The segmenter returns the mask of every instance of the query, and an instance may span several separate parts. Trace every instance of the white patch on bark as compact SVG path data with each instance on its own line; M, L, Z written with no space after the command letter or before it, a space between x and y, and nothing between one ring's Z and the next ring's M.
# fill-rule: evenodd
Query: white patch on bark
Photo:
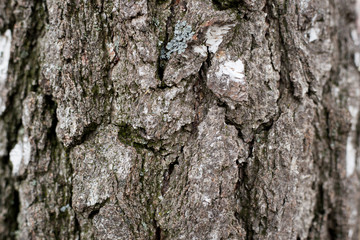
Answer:
M358 70L359 72L360 70L360 53L359 52L355 52L354 57L354 62Z
M207 206L211 204L211 198L205 194L202 194L202 202L203 206Z
M360 45L360 42L358 34L356 30L354 28L351 32L351 37L355 45Z
M300 1L300 8L301 10L305 10L307 8L310 1L311 0L304 0Z
M70 205L68 204L66 205L61 207L60 210L62 212L64 212L68 209L70 209Z
M22 165L25 167L27 166L30 160L31 152L31 146L28 137L25 135L22 140L18 142L15 146L10 152L10 160L12 164L12 172L15 176L16 175L18 174Z
M12 164L12 168L13 174L15 174L19 171L22 158L22 145L21 143L17 143L13 149L11 150L10 155L10 160Z
M231 25L217 26L210 26L206 34L206 44L209 48L209 51L215 54L223 40L223 38L229 31L234 25L232 23Z
M5 84L7 77L8 66L10 58L11 40L11 30L7 29L4 35L0 36L0 87L1 89L5 87ZM5 109L5 105L4 100L0 94L0 116L4 111Z
M208 56L207 55L207 47L205 46L195 46L194 48L194 52L197 53L198 53L204 57Z
M228 61L221 65L220 66L219 70L216 74L216 77L217 75L218 79L222 79L222 76L226 75L228 76L227 81L227 86L229 83L229 81L237 82L238 83L245 84L244 65L241 60L237 60L236 62L232 61Z
M357 217L358 213L356 209L356 208L353 207L353 211L352 209L349 219L349 223L348 221L350 228L349 226L349 230L348 235L349 239L352 239L354 232L357 228Z
M357 0L356 3L356 7L355 5L357 16L356 24L357 28L357 32L360 33L360 16L359 18L360 14L360 0Z
M355 169L356 163L356 148L354 144L354 138L353 134L350 133L347 139L346 152L346 173L347 177L351 176L353 173ZM351 120L351 132L357 131L356 130L358 112L358 108L350 105L349 107L349 111L351 115L352 119Z
M354 233L353 229L349 229L348 235L349 237L349 239L351 239L353 235L353 231Z
M290 167L290 171L295 174L299 174L297 167L298 166L297 163L297 157L293 157L291 163Z
M311 28L310 30L309 28L308 34L309 38L309 42L313 42L319 39L319 37L320 29L316 28Z
M332 94L337 98L339 97L340 89L339 87L333 86L331 90L332 90Z

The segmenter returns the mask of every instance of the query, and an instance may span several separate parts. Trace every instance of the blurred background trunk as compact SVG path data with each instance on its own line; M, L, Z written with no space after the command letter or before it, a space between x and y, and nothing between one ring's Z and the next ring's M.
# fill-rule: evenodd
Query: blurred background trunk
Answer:
M140 0L135 1L67 0L1 0L0 8L0 239L287 239L359 239L359 158L360 123L358 114L360 106L360 44L356 24L355 0Z

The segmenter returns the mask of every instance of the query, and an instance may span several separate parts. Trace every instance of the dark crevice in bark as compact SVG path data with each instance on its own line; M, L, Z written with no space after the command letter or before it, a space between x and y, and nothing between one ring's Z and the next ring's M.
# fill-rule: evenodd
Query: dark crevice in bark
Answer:
M280 67L280 80L279 89L280 95L278 101L278 106L282 105L280 103L283 98L291 98L297 102L302 100L295 96L295 88L294 83L295 82L291 81L290 73L292 70L291 60L292 58L291 53L293 46L297 46L293 42L290 44L287 43L286 35L288 31L288 25L286 17L287 8L287 4L285 0L284 6L283 10L279 5L275 11L277 12L278 16L273 16L270 5L267 9L271 16L278 24L277 28L278 32L280 47L281 54ZM281 108L279 108L280 112L279 114L281 115ZM287 40L293 41L291 38ZM291 94L285 94L286 92Z
M255 37L252 33L251 35L251 42L250 51L253 52L253 50L257 48L258 47L259 47L257 43L256 42Z
M265 122L259 125L259 127L255 130L255 134L260 134L262 132L269 132L272 128L274 124L278 119L281 116L279 115L274 118L276 119L271 119L267 122Z
M169 164L168 170L164 172L163 181L163 185L161 189L161 192L163 196L167 191L169 186L169 183L171 175L173 172L176 165L179 165L178 156L175 161ZM183 147L182 148L183 150ZM182 151L181 152L182 154Z
M207 57L205 63L206 61L206 65L201 66L203 67L203 66L205 67L201 73L205 74L205 78L206 76L207 70L211 65L211 60L212 56L210 52L209 46L207 46Z
M156 0L156 4L160 5L165 3L169 1L170 0Z
M167 87L167 86L163 80L165 68L167 63L167 59L163 57L165 56L166 46L170 39L170 37L169 33L170 29L173 24L173 19L175 16L175 6L176 0L172 0L171 2L170 9L171 12L166 21L166 25L164 41L163 42L159 49L160 49L158 58L157 63L157 75L161 82L158 88L162 89Z
M328 216L327 223L326 227L328 232L329 240L344 239L342 238L341 237L341 232L339 232L339 229L336 217L334 212L330 212Z
M245 228L246 233L245 240L249 240L254 238L255 232L253 228L253 218L256 213L254 211L254 205L256 200L253 197L252 192L252 188L248 174L248 162L237 163L238 167L238 175L239 179L236 186L236 198L239 199L240 203L239 211L235 212L234 214L237 219L241 225Z
M253 239L256 234L253 228L253 222L259 214L259 208L257 205L256 192L254 192L255 187L258 182L257 177L261 167L261 164L254 153L253 150L255 142L256 136L264 132L268 133L281 116L281 102L286 98L294 96L294 94L286 94L287 91L294 92L294 88L290 80L289 69L289 58L284 38L281 31L281 15L280 18L273 16L271 9L275 6L266 3L264 10L268 13L268 17L278 22L278 30L280 45L283 51L281 58L279 91L280 95L277 101L277 105L279 106L279 112L271 119L267 122L261 124L254 132L255 135L249 143L248 156L246 162L241 163L237 162L238 168L238 175L239 179L236 188L236 198L239 199L240 203L239 207L240 211L235 213L235 216L242 225L244 226L246 233L245 239ZM262 217L263 227L261 234L266 232L268 221L267 217ZM230 119L226 119L226 123L235 126L239 133L241 133L241 126L233 123ZM248 161L253 161L250 167ZM275 69L273 62L272 64L273 69ZM238 135L241 139L241 134ZM270 45L269 48L271 52Z
M330 111L332 111L325 106L324 107L324 113L326 121L326 129L325 127L326 133L326 139L325 137L328 147L328 148L330 151L334 151L335 150L334 147L335 147L332 136L331 131L331 120ZM330 162L329 169L329 176L331 176L333 175L333 171L336 171L334 164L333 154L330 153L330 157L329 162Z
M110 200L108 197L107 199L101 202L102 203L97 203L93 206L91 207L92 209L88 215L88 219L92 219L99 213L101 208L105 206Z
M75 214L74 221L74 231L73 235L76 236L77 236L78 239L81 240L81 227L78 219Z
M95 133L99 126L99 124L94 122L93 122L88 125L89 126L84 127L84 129L81 135L78 139L74 139L74 140L68 147L72 148L83 143L88 139Z
M238 166L238 175L239 181L238 179L237 186L238 184L237 188L241 186L240 185L244 184L244 183L246 176L246 171L245 171L248 164L247 162L238 163L240 162L238 160L236 163Z
M5 206L7 206L7 211L4 217L4 221L7 231L5 232L5 236L1 234L0 233L0 238L3 239L13 239L15 236L16 231L20 228L19 227L17 220L18 215L20 212L20 205L19 192L14 187L13 179L11 179L7 177L5 177L4 181L6 182L5 186L11 186L11 192L8 196L5 201ZM2 189L0 186L0 194L5 194L5 190L8 190L6 189Z
M72 180L74 176L75 171L70 159L70 149L66 149L66 163L68 164L69 168L69 174L71 177L71 181L72 182L68 183L70 195L69 198L69 206L72 208L70 209L74 209L73 206L72 197L73 199L73 185ZM81 231L82 231L77 215L75 211L74 212L74 233L73 231L74 236L78 236L78 239L80 240L81 238Z
M47 131L46 138L48 145L51 150L51 156L50 160L49 165L51 165L52 161L56 161L57 157L56 149L58 149L60 143L59 142L57 138L56 132L56 128L58 121L56 114L57 105L55 101L53 100L52 96L46 95L44 96L45 104L44 113L47 111L51 113L52 119L51 125L49 129ZM39 151L35 152L37 153L36 159L40 159L40 153Z
M249 159L253 157L253 150L254 146L255 138L253 139L252 140L249 144L249 153L247 159Z
M139 180L140 188L140 192L143 193L145 192L146 187L144 182L145 178L144 171L145 173L145 157L143 156L141 156L141 163L139 171Z
M158 78L159 78L161 82L160 86L157 87L161 89L164 88L163 83L163 79L165 67L165 65L163 61L162 59L161 61L161 52L160 54L157 61L157 70ZM163 49L165 45L164 43L163 46L161 48L160 52L164 50Z
M319 182L316 190L317 192L315 207L314 210L314 217L310 226L307 240L314 238L320 239L320 230L315 226L322 226L325 212L324 205L324 193L323 184Z
M53 228L54 234L54 239L57 240L61 240L59 236L60 235L60 231L57 223L58 223L56 216L56 213L54 212L49 212L49 221L53 223L55 227Z
M341 197L342 192L341 179L337 167L336 158L339 158L336 155L338 151L337 146L336 139L334 139L333 130L334 125L333 118L333 111L326 102L326 95L330 93L330 81L325 86L324 88L322 105L324 110L319 114L323 114L326 122L326 126L323 126L323 135L318 131L322 130L316 130L316 137L315 141L320 141L326 144L328 149L327 160L320 159L316 159L314 163L318 166L319 172L319 176L318 185L316 189L317 199L314 210L314 218L309 229L309 235L308 239L319 238L324 235L321 231L324 227L327 231L327 235L332 239L342 239L343 231L338 219L342 219L341 215L343 214L340 207L334 207L334 204L338 206L342 206ZM323 184L332 182L333 189L325 189ZM329 191L335 193L333 197L329 196ZM333 204L331 200L336 201ZM335 73L333 77L337 76ZM319 118L323 116L318 116Z
M236 123L225 114L225 124L230 125L235 127L237 131L237 135L242 141L246 142L243 135L241 131L242 126ZM226 108L226 104L222 102L221 102L222 104L217 106Z
M10 206L10 214L8 214L7 218L11 224L9 229L11 232L15 232L19 229L19 225L17 219L18 216L20 212L20 201L19 194L18 190L14 190L11 203L9 206Z
M355 139L353 139L354 143L354 148L355 146L356 152L355 159L359 159L360 151L359 152L360 140L360 114L358 114L357 117L357 122L355 132ZM359 167L358 164L360 163L357 163L357 167Z
M136 129L133 128L130 124L124 123L120 125L118 125L119 130L118 134L118 138L122 143L126 145L131 146L138 150L145 149L150 151L154 153L161 153L159 152L166 150L161 147L159 149L155 148L155 145L157 145L157 142L153 140L147 140L142 137L140 133L140 132L145 130L140 128Z
M206 84L207 78L207 72L209 68L211 65L211 59L212 57L208 46L207 49L207 58L202 64L198 73L197 80L194 85L193 88L196 97L195 98L196 101L194 105L195 117L194 121L192 123L192 132L193 134L197 132L197 128L203 119L202 119L206 114L207 108L203 106L205 105L211 101L211 99L217 99L217 97L208 89Z
M217 9L222 10L233 9L237 11L241 11L240 10L243 6L243 1L241 0L212 0L213 3Z
M250 174L249 163L248 164L249 159L254 158L253 150L255 139L254 137L249 144L248 157L247 155L246 161L242 162L236 161L238 169L238 180L236 184L235 191L235 195L236 199L240 202L239 207L239 211L235 211L234 215L239 222L244 228L246 232L245 240L249 240L254 238L255 232L253 228L253 224L254 218L257 214L256 200L254 197L252 190L255 183L255 174L252 180L249 174Z
M326 119L326 137L330 152L329 161L328 174L322 176L324 182L328 181L332 181L333 189L328 189L335 194L335 206L342 206L342 193L341 178L338 167L338 162L339 156L337 155L339 150L337 145L338 145L336 138L333 134L334 124L336 123L332 122L335 120L332 113L333 109L329 109L328 106L324 106ZM332 211L326 215L327 221L322 224L325 225L331 240L332 239L342 239L343 231L341 227L341 223L338 222L343 214L340 207L335 208L331 200L330 196L324 195L326 198L324 201L327 209ZM326 171L326 166L318 165L319 171Z
M53 226L55 239L62 239L63 233L67 236L76 235L78 230L76 224L77 219L75 214L72 224L74 230L66 233L63 232L64 227L67 227L70 220L70 216L68 211L72 211L72 187L71 180L69 180L73 173L72 166L69 157L69 150L64 149L64 147L58 139L56 133L56 128L58 121L56 114L57 105L50 95L45 95L45 106L43 110L44 114L47 112L51 113L52 123L50 127L47 131L47 147L44 149L50 149L51 151L50 155L49 168L53 175L54 182L42 184L42 189L43 196L37 199L38 202L44 202L49 213L51 225ZM54 183L57 184L56 190L62 202L59 212L52 209L48 203L47 191L51 191L49 187L54 189ZM66 175L62 174L57 170L63 167L68 171ZM44 172L36 172L36 179L40 179L40 176L44 175ZM46 154L46 150L37 156L37 159L41 159ZM65 152L65 160L60 156ZM62 195L67 197L61 197Z
M162 230L155 219L154 217L153 222L153 226L155 230L155 235L154 240L160 240L164 239L162 237Z

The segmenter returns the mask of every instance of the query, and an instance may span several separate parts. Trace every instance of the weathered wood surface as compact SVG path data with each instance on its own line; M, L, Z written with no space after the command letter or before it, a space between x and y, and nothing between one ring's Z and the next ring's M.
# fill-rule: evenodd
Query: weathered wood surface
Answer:
M360 39L356 30L355 2L350 0L173 0L61 1L1 0L0 8L0 239L7 239L306 239L359 239L359 127L358 114L360 106Z

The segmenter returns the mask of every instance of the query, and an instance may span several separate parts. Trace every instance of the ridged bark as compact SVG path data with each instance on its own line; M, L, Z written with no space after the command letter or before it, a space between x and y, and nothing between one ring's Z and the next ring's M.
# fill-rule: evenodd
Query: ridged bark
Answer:
M359 239L359 191L360 89L360 39L357 32L355 0L138 0L98 1L72 0L2 0L0 7L0 239L292 239Z

